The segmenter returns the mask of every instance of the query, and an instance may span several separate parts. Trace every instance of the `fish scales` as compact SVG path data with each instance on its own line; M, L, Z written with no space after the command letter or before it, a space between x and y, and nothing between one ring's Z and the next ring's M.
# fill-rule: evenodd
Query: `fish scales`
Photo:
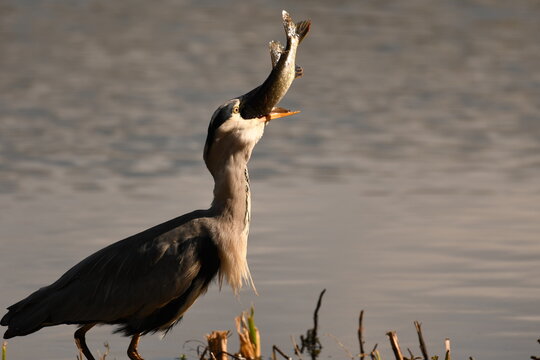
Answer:
M302 74L302 69L295 64L297 48L309 31L311 23L310 20L295 23L287 12L283 10L282 15L284 28L287 36L287 42L285 48L277 41L270 42L270 53L273 67L271 72L263 84L246 94L242 96L244 106L239 110L244 118L253 118L268 115L285 95L290 87L294 79Z

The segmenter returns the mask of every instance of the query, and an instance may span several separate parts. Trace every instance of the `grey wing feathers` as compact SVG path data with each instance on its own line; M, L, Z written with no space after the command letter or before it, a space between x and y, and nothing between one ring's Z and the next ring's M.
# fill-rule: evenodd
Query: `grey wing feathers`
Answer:
M64 306L52 308L50 314L52 322L109 321L113 322L123 318L134 316L143 316L183 293L199 270L195 261L192 247L188 241L168 243L157 238L148 246L140 246L134 251L123 246L105 248L110 251L99 252L74 269L74 275L64 287L55 291L53 295L59 301L69 300ZM179 254L181 248L185 253ZM182 277L174 276L183 273Z
M2 319L2 325L9 325L5 338L28 334L46 326L68 323L87 323L91 322L112 323L127 323L130 319L143 318L175 299L180 297L190 286L201 270L200 252L198 248L201 243L211 243L211 239L198 232L198 238L183 238L181 225L185 222L181 218L177 218L104 248L78 263L53 284L40 289L23 300L9 307L9 312Z

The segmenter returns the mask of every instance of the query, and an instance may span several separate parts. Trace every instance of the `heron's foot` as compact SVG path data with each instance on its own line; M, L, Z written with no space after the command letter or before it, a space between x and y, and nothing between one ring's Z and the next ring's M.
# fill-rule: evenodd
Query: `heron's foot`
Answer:
M132 339L128 348L127 353L128 357L132 360L144 360L140 355L137 350L137 348L140 338L140 334L135 334L132 338Z
M87 360L95 360L95 359L91 353L86 343L85 336L86 332L92 328L96 324L94 323L90 324L88 324L84 325L77 330L74 334L75 342L77 347L81 353L85 356Z

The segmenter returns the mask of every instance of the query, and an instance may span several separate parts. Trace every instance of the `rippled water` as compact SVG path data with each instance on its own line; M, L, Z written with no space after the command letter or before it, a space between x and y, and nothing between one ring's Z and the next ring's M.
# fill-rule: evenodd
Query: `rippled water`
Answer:
M212 185L201 158L208 119L219 104L260 84L271 67L265 44L272 39L283 39L279 10L286 8L297 18L312 18L314 26L298 55L306 75L295 83L282 105L303 111L299 115L272 123L252 157L253 219L248 256L260 297L244 289L239 299L215 286L187 314L182 324L164 339L149 335L142 340L141 352L148 359L171 359L190 349L181 347L187 339L200 339L212 329L233 329L233 316L254 303L266 354L273 343L290 350L290 335L300 335L311 325L311 315L319 290L328 288L320 314L321 334L335 334L353 352L357 351L355 336L358 311L365 308L366 339L370 348L377 342L386 359L392 358L384 332L397 329L401 344L418 354L413 320L421 320L430 352L442 354L444 337L451 337L455 359L523 359L540 352L536 339L540 336L540 41L540 7L536 1L340 1L250 2L179 1L145 2L3 0L0 4L0 269L0 306L5 307L52 281L80 259L111 242L195 208L208 207ZM71 328L63 325L9 341L9 359L75 359ZM101 349L104 341L111 342L112 358L123 358L128 342L103 327L88 333L92 349ZM345 356L329 335L322 335L325 354L337 358Z

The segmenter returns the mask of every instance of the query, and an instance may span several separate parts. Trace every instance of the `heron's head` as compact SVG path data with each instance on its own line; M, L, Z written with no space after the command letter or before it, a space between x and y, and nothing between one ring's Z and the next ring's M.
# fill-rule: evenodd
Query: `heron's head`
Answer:
M252 118L243 118L243 109L244 106L242 96L228 101L216 109L210 121L204 152L204 160L209 170L213 173L220 165L225 166L227 158L233 156L237 156L248 161L254 147L263 135L265 126L273 119L274 119L298 113L298 111L291 111L281 108L276 107L268 114L264 116Z

